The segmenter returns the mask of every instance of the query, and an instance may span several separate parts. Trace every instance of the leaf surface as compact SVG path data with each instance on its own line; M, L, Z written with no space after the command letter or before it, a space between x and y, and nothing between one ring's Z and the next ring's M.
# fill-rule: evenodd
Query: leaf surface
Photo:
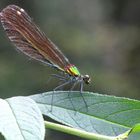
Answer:
M0 131L4 137L8 140L43 140L44 138L45 133L44 124L43 118L41 113L35 102L31 99L26 97L12 97L14 98L9 98L5 100L1 99L0 100L0 122Z
M136 124L140 122L140 101L130 99L111 96L98 94L96 93L83 92L82 95L78 92L62 92L58 91L56 92L51 92L40 94L29 96L34 100L35 100L44 115L46 115L59 122L67 125L72 127L84 130L88 132L96 133L109 136L116 136L125 132L130 129ZM83 100L83 97L86 102L87 106L85 104ZM53 97L53 103L52 100L52 95Z

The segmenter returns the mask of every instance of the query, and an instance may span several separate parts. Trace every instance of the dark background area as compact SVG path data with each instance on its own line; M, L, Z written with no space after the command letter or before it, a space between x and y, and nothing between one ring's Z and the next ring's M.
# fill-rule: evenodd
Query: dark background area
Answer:
M89 74L92 79L90 86L85 86L84 89L89 91L118 96L122 96L136 99L140 99L140 47L140 0L74 0L68 1L70 0L31 0L0 0L0 10L1 10L10 4L15 4L25 9L39 27L62 51L69 59L73 63L77 66L82 74ZM5 98L20 95L28 95L45 92L53 89L58 84L54 80L47 85L47 81L51 73L57 73L57 71L41 64L36 61L32 61L25 55L16 51L14 47L7 38L3 30L2 26L0 26L0 97ZM57 139L71 139L72 137L68 138L67 135L63 135L59 133L51 133L47 131L47 138L54 140ZM74 137L75 140L79 138Z

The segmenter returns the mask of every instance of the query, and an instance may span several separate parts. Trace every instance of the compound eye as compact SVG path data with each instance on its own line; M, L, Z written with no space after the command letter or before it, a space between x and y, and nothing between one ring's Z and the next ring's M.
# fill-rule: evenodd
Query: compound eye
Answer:
M86 84L89 84L91 81L90 77L88 76L90 75L85 75L84 74L83 79Z

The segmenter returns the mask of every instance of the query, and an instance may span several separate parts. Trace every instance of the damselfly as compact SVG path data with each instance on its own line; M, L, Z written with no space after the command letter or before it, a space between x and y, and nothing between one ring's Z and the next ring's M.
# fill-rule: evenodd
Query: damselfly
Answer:
M52 41L46 37L44 33L40 31L40 30L36 25L31 18L25 11L25 10L17 6L13 5L8 5L5 9L4 8L0 14L0 19L6 33L8 37L13 43L17 48L19 50L25 54L32 58L40 61L50 66L51 67L55 68L60 71L65 75L63 76L54 75L58 78L62 79L66 79L64 83L56 87L55 89L58 89L62 87L71 83L73 88L78 84L80 84L80 93L82 93L83 85L83 83L89 84L90 83L90 79L89 75L82 75L79 71L75 65L71 64L67 58L64 55Z

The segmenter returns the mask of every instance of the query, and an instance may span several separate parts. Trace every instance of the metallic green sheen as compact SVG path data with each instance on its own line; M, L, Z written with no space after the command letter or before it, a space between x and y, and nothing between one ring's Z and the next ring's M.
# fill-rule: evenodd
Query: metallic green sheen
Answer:
M71 70L74 74L75 75L80 76L80 73L78 69L76 68L78 67L73 66L70 68Z

